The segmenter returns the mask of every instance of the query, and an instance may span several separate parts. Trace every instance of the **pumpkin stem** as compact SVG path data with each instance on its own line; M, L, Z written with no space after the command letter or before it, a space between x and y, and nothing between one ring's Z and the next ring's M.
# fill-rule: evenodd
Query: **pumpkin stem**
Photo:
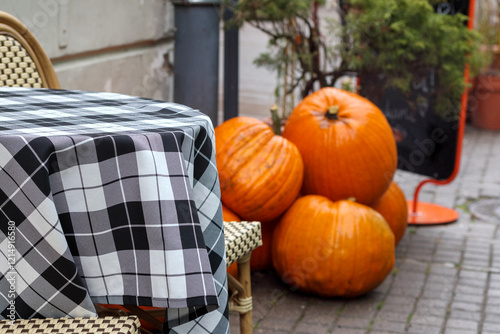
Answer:
M356 202L356 198L354 197L348 197L346 200L353 202Z
M338 120L339 118L338 119L339 106L337 105L333 105L329 107L328 106L327 114L326 112L326 117L330 120Z
M281 135L281 119L278 112L278 108L276 104L273 104L270 109L272 120L272 128L275 134L277 135Z

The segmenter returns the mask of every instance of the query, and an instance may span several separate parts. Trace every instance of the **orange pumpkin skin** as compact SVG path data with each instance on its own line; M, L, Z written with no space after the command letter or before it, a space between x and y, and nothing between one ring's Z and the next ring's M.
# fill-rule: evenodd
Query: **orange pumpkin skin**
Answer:
M395 236L395 245L398 244L404 235L408 221L408 214L407 201L403 192L396 182L393 181L387 191L382 196L378 202L372 207L383 216L389 225Z
M231 275L236 278L238 278L238 269L237 264L238 263L234 262L227 268L227 272Z
M328 87L315 92L304 98L292 112L285 125L283 136L295 144L301 153L304 164L304 172L303 193L308 194L314 194L323 195L333 201L354 197L357 202L368 205L375 203L390 185L397 166L397 156L396 145L391 128L382 112L371 102L356 94L334 88ZM334 116L328 116L328 109L333 106L338 106L338 113Z
M237 117L227 121L215 128L216 146L216 160L218 168L222 200L226 206L244 220L266 222L278 217L292 204L301 188L303 176L303 164L300 154L295 145L282 137L275 135L270 127L262 121L248 117Z
M308 195L299 199L290 207L275 230L273 241L273 262L275 270L282 278L284 282L302 291L328 297L342 297L349 298L361 295L377 287L392 270L395 259L394 235L381 215L374 210L361 204L345 200L333 202L322 196Z
M275 227L279 223L279 219L275 219L271 221L261 224L261 228L262 238L263 245L253 250L251 255L250 264L252 271L257 271L269 269L273 269L271 253L271 249L272 239ZM223 204L222 206L223 214L223 221L240 221L242 220L231 211ZM238 275L237 264L233 263L228 267L227 271L236 278Z
M280 220L279 219L275 219L271 221L261 224L262 242L262 246L258 247L252 251L250 262L252 272L253 271L258 271L271 269L273 268L272 253L272 247L273 237L274 231L276 227Z
M223 220L227 222L231 222L234 221L238 222L242 220L233 212L229 209L223 204L222 203L222 208Z
M223 220L228 222L237 221L241 221L239 217L230 210L223 204L222 205ZM228 273L235 277L238 277L238 274L237 263L235 262L228 267L227 270Z

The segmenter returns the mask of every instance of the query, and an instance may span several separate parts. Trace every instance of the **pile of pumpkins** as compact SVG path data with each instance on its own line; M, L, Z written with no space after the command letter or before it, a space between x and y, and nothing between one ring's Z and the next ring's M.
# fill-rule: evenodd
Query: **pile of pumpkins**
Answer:
M264 245L253 251L251 259L252 270L274 268L283 281L295 289L328 297L354 297L364 294L378 286L392 270L395 259L395 247L405 232L407 221L407 204L403 193L393 179L397 164L397 151L392 131L383 113L372 103L356 94L334 88L324 88L304 98L290 115L285 124L282 136L275 135L270 126L258 119L247 117L236 117L225 122L215 128L216 148L216 160L219 172L224 221L261 221ZM230 266L229 271L233 273L237 269Z

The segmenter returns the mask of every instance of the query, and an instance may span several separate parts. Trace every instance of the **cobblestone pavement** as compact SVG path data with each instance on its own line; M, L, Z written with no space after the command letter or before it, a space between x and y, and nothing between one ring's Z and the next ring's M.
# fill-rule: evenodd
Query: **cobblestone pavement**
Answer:
M500 198L500 132L486 131L468 127L466 131L460 172L455 181L445 186L424 185L419 200L435 203L454 208L460 212L460 219L453 224L428 227L409 227L396 250L396 263L393 271L380 286L367 295L352 300L324 299L291 291L273 272L252 273L252 284L254 303L254 333L330 333L341 334L420 333L431 334L500 333L500 221L483 221L471 216L468 206L481 198ZM412 198L415 187L424 177L399 171L395 179L402 188L408 198ZM231 315L231 333L239 333L238 315Z

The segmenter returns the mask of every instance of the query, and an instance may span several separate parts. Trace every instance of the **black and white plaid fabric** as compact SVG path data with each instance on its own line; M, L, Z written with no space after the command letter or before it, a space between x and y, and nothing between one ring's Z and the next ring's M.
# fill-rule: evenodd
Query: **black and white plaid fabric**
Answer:
M14 311L16 318L57 317L63 316L86 317L95 315L94 303L167 307L166 326L171 333L229 333L225 254L219 184L216 166L213 127L207 116L182 105L116 94L61 90L0 88L0 318L8 319Z

